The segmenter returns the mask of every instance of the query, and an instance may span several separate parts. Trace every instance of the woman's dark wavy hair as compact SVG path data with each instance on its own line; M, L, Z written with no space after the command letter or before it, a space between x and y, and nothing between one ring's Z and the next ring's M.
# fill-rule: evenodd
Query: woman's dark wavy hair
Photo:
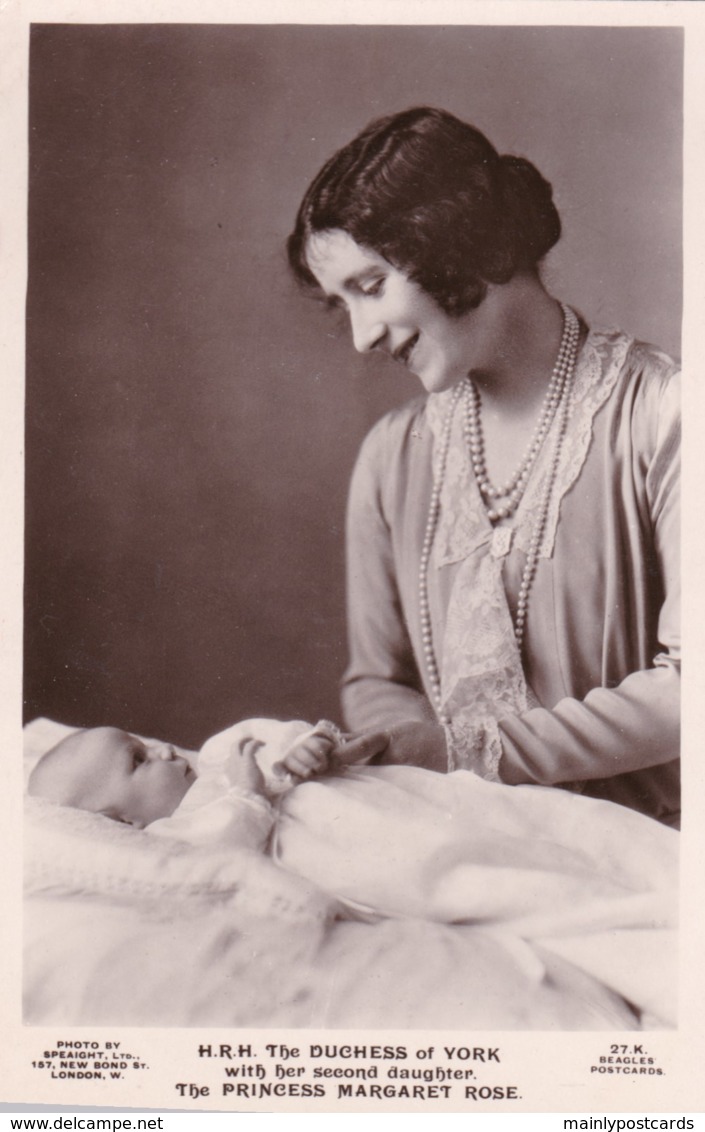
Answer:
M561 228L550 185L530 162L520 157L500 156L481 132L445 111L421 106L377 120L329 159L307 190L287 245L289 263L298 281L306 286L318 286L307 262L307 243L314 233L341 228L359 244L375 251L412 279L450 315L460 315L479 305L489 283L504 284L519 270L533 270L559 238Z

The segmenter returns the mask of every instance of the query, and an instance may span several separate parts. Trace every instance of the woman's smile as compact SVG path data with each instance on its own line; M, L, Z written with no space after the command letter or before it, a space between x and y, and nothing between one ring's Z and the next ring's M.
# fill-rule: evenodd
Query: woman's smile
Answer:
M401 362L405 365L409 366L414 349L419 339L419 335L418 332L396 349L393 354L394 359Z
M357 350L364 353L373 350L384 352L416 374L429 392L439 392L454 385L472 369L478 335L474 322L478 322L478 310L456 319L451 317L424 291L401 271L375 252L356 243L349 234L341 230L331 230L313 234L308 243L307 261L311 271L331 303L346 310L349 317L353 342Z

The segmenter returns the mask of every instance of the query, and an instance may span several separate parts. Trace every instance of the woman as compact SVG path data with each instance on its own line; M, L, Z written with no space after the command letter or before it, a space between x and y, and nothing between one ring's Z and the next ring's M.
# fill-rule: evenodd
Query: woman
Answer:
M287 250L296 277L347 310L357 350L384 350L418 376L428 395L383 417L364 442L352 480L348 524L348 579L350 662L343 685L347 725L374 731L358 740L360 750L382 762L411 762L441 771L459 766L504 783L558 784L617 801L676 825L679 811L679 556L678 511L679 402L676 365L666 355L619 332L595 330L545 291L537 267L561 233L549 183L525 159L499 155L480 132L443 111L420 107L375 122L327 162L305 195Z

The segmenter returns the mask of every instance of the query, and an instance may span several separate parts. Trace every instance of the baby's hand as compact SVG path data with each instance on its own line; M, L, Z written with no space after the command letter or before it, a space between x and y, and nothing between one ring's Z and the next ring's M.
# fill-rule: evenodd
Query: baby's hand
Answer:
M260 795L265 795L264 778L255 758L257 751L264 745L251 737L247 737L232 745L231 750L226 766L226 774L231 784L242 792Z
M334 747L334 740L327 735L314 733L289 750L282 760L276 764L274 769L279 773L288 773L305 780L313 775L319 775L325 773L329 766L331 753Z

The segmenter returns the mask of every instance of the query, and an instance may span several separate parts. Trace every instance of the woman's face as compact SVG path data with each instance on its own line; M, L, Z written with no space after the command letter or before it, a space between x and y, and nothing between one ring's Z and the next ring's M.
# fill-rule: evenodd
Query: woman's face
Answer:
M428 392L440 392L449 388L482 363L483 339L489 347L488 327L483 330L483 305L460 318L452 318L424 291L404 274L375 252L358 244L344 231L335 229L312 235L307 248L307 263L323 291L335 305L343 307L348 312L354 345L358 351L381 350L403 364L418 377Z

